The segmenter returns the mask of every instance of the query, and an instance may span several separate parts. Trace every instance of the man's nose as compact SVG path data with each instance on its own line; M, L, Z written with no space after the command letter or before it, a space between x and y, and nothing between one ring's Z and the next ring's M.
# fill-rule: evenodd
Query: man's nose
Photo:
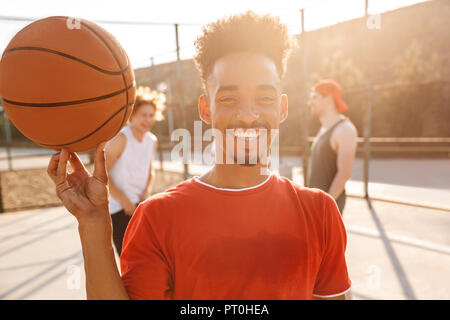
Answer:
M241 121L247 124L247 125L251 125L254 121L259 119L260 115L255 109L255 107L252 102L248 101L246 101L240 105L237 116L237 120Z

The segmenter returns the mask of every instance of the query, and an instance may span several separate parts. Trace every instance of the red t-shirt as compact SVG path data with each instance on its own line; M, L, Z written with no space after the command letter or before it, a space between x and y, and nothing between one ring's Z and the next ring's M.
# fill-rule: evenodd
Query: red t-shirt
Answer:
M237 190L215 188L192 177L175 187L154 195L139 205L130 222L124 238L121 260L122 279L131 299L303 299L339 295L346 292L351 286L345 259L346 232L335 201L327 194L317 189L305 188L273 173L265 182L255 187Z

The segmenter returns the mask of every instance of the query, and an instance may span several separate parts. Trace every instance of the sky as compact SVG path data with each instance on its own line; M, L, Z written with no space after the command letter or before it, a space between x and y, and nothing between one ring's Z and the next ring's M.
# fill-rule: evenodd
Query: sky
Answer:
M194 53L194 41L201 33L201 26L205 24L228 15L252 10L261 14L269 13L280 17L281 21L287 24L290 32L294 34L300 33L301 26L300 9L305 7L305 31L312 30L334 24L343 21L363 16L365 8L365 0L225 0L221 1L207 0L99 0L0 0L0 53L4 50L14 34L31 22L2 20L1 16L27 17L35 19L55 15L64 15L74 17L79 17L96 22L115 36L125 49L134 68L150 65L152 56L155 64L176 60L175 45L175 32L174 23L179 23L180 54L182 59L187 59L192 57ZM414 4L425 0L369 0L369 14L373 15L405 6ZM135 25L113 24L101 22L100 21L140 21L166 23L168 25Z

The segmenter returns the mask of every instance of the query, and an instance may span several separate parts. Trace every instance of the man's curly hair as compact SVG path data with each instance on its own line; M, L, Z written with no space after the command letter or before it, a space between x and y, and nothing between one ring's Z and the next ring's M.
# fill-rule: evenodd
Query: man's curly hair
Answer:
M216 61L220 58L231 53L240 52L260 53L264 55L275 63L280 79L284 76L287 58L294 45L294 41L288 34L288 30L286 25L281 23L278 17L274 17L269 15L258 15L250 11L245 13L230 16L209 24L203 27L203 35L198 38L195 43L197 52L194 59L204 85L211 72Z
M136 100L130 118L137 113L141 106L148 104L152 105L155 110L155 121L161 121L164 119L163 112L166 106L166 96L162 93L155 90L152 90L148 87L139 86L136 91Z

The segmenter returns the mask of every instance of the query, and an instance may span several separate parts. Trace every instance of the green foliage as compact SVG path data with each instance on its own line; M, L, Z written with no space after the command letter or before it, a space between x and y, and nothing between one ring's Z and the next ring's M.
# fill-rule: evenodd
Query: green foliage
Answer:
M445 105L443 94L444 86L440 83L435 82L441 79L437 53L429 54L425 53L418 41L413 40L407 48L395 59L393 64L395 80L399 87L384 93L381 98L382 104L380 105L382 118L379 118L384 125L387 134L395 136L442 136L446 130L445 126L449 124L442 119L450 119L449 107Z
M424 55L422 47L417 40L413 40L408 48L404 52L404 53L395 59L394 65L395 69L394 73L396 78L396 82L404 84L405 83L413 83L426 82L440 80L440 71L438 67L438 55L435 53L428 57Z
M311 87L315 83L320 80L325 79L332 79L340 83L344 90L347 89L352 89L362 87L364 84L364 76L362 72L354 63L351 58L345 56L341 50L337 50L332 54L323 58L320 71L312 74L309 81Z

